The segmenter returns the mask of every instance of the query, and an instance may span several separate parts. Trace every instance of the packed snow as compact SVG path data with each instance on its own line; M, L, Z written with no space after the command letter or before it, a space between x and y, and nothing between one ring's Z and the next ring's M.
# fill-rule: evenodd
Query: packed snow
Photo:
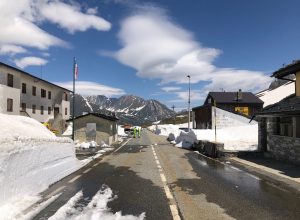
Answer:
M73 141L68 138L58 138L43 125L37 121L28 117L2 114L0 114L0 119L1 123L0 130L0 165L1 169L0 176L0 219L4 219L13 215L16 210L11 208L12 204L15 206L19 204L18 211L30 204L28 201L34 202L36 194L46 189L51 184L70 174L85 165L87 161L80 161L75 158L75 149Z
M125 133L124 129L125 128L120 125L118 125L118 136L123 137L125 137L129 136Z
M289 82L279 87L272 90L268 89L264 91L257 93L256 96L260 98L264 103L264 106L262 107L265 107L269 105L274 104L280 101L290 95L295 93L295 82Z
M91 219L120 220L141 220L145 218L145 213L141 213L139 216L127 215L122 215L121 211L115 213L111 212L109 208L107 207L107 203L118 198L114 196L112 190L107 186L103 186L93 197L87 206L83 207L79 205L81 201L85 200L84 196L82 191L77 192L66 204L58 209L56 213L49 218L49 220L56 220L67 219L72 220Z
M187 132L180 130L178 125L167 124L165 125L157 125L157 130L155 125L148 128L160 135L167 136L169 141L174 144L178 147L186 148L190 148L196 143L200 140L207 140L207 141L224 143L224 150L237 151L250 151L257 150L258 144L258 125L256 124L248 125L244 126L230 127L219 129L217 129L217 138L215 138L215 131L212 129L191 129L190 132Z

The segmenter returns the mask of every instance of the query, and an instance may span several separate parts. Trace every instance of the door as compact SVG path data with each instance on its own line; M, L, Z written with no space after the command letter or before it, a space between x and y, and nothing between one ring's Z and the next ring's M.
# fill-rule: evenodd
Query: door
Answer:
M58 107L54 107L54 118L56 118L56 117L59 113L59 108Z

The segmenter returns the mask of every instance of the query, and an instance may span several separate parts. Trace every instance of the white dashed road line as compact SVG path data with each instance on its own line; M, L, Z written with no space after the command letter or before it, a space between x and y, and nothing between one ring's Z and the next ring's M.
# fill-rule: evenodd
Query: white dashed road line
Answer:
M181 220L177 206L174 200L174 198L170 190L170 189L167 184L167 180L165 175L163 171L156 153L154 148L155 147L151 146L152 150L159 172L166 196L169 201L170 205L169 204L173 219L176 220Z
M83 173L87 173L91 170L93 169L91 168L88 169L84 171L83 172Z
M65 187L66 186L62 186L58 188L52 192L48 195L45 197L48 199L55 195L59 192L63 190Z
M69 179L68 183L72 183L76 180L82 176L80 175L78 175L76 176L70 180Z

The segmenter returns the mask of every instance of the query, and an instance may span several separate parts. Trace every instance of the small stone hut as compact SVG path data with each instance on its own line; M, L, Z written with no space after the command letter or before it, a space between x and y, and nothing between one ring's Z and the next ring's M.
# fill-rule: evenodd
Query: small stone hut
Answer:
M114 116L110 116L102 114L96 113L90 113L83 115L79 116L74 119L74 139L83 142L96 141L100 146L102 141L109 145L116 141L117 141L118 137L117 130L117 123L119 119ZM67 120L70 122L73 120Z

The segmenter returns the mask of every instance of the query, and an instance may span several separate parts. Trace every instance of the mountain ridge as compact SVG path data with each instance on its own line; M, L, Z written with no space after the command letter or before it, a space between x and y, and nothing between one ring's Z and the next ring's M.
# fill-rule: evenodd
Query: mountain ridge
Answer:
M92 112L105 114L110 115L116 115L120 120L121 124L127 124L142 125L157 121L174 116L174 112L166 106L158 101L153 99L146 100L140 97L133 95L125 95L118 98L109 98L105 96L101 95L96 95L88 96L84 97L76 93L75 98L75 117L83 114Z

